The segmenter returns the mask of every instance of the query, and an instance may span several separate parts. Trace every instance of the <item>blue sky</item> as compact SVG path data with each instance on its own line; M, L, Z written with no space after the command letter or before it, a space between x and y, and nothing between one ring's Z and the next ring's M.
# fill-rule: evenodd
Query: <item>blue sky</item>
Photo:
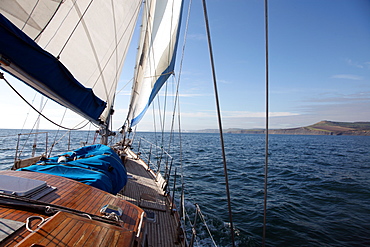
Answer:
M370 1L332 0L321 1L309 0L270 0L269 5L269 55L270 77L270 128L293 127L312 124L324 119L336 121L370 121ZM209 14L219 89L224 128L252 128L264 126L265 94L264 20L263 1L208 1ZM211 94L210 79L206 79L206 74L210 75L206 59L196 59L194 63L183 70L199 74L186 81L182 93L198 93L198 98L186 99L187 104L194 104L194 110L189 110L188 115L213 115L214 105ZM206 45L200 17L189 30L189 34L196 39L189 41L189 45L199 47L195 54L205 53ZM197 123L203 128L218 126L207 123L210 119L199 117ZM199 4L194 3L193 14L201 17L200 10L194 10ZM210 99L209 103L205 103L205 99Z
M270 121L270 128L285 128L310 125L322 120L343 121L370 121L370 0L269 0L269 11ZM207 3L223 122L223 128L264 128L265 94L264 6L262 0L209 0ZM180 78L181 129L188 130L217 128L215 102L201 0L193 0L181 76L176 72L176 79ZM2 83L0 89L5 94L0 100L4 115L16 119L16 123L1 122L0 128L22 128L26 116L29 116L27 128L34 123L27 106ZM127 112L130 85L123 87L132 77L132 59L136 56L131 52L122 74L117 99L114 128L120 127ZM65 111L52 104L45 113L58 123ZM146 115L137 130L153 130L151 109ZM78 122L75 115L67 113L65 125L70 126ZM27 95L28 100L32 101L34 94L27 88L23 88L15 82L16 87ZM168 102L166 120L170 119L173 106ZM168 91L174 90L174 78L168 82ZM54 128L44 121L39 125L43 128ZM177 62L181 60L182 39L181 39ZM185 0L185 16L186 16L188 0ZM39 99L35 98L34 104L38 106ZM157 130L160 121L157 116ZM20 113L20 118L15 113Z

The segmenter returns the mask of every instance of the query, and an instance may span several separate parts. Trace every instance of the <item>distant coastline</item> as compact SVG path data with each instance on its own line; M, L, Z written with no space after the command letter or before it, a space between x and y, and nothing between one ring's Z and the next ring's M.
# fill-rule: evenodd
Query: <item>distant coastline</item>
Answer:
M370 122L337 122L324 120L309 126L303 127L283 129L270 129L268 134L275 134L298 135L333 135L370 136ZM266 130L262 129L239 129L231 128L223 130L224 133L241 134L264 134ZM204 129L206 130L191 131L198 133L215 133L219 130L211 129Z

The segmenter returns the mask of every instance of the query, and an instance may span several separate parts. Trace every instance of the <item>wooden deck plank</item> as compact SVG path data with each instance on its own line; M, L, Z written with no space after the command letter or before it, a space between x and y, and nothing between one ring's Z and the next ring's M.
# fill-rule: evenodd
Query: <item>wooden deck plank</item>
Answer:
M101 231L104 228L101 226L95 226L95 227L91 233L87 240L83 245L84 246L93 246L95 242L99 237L99 235Z
M66 234L74 227L75 223L71 218L66 218L58 224L55 228L48 232L48 237L43 239L39 242L41 246L42 245L50 247L55 246L60 246L65 245L65 241L63 244L63 240Z
M107 234L108 232L108 228L102 228L100 234L99 233L99 238L97 238L94 244L96 246L101 246L101 244L103 241L103 240Z
M75 237L75 235L79 236L81 231L82 231L81 229L83 225L83 222L76 220L77 221L73 221L74 225L74 227L73 231L69 231L66 235L65 237L67 240L66 242L67 246L70 246L75 243L74 235Z
M64 227L56 227L48 239L51 240L47 245L57 243L59 239L65 239L58 246L79 246L92 244L96 246L111 246L115 242L124 246L130 246L122 240L122 235L128 235L133 236L137 232L142 210L127 204L127 202L149 208L156 216L156 222L145 221L148 235L147 238L149 246L180 246L177 242L177 235L178 219L172 215L168 203L161 185L155 179L153 173L147 170L147 166L140 160L133 159L130 154L125 163L129 176L128 182L125 188L118 197L112 195L86 185L75 182L69 183L65 183L66 179L60 179L60 177L38 173L31 174L31 172L17 172L17 176L45 180L49 184L57 187L57 190L41 198L42 201L74 208L90 214L100 215L100 211L101 207L107 204L111 204L121 207L123 211L122 220L124 221L123 226L132 231L122 232L101 226L92 225L85 222L89 219L78 220L74 219L59 225ZM14 246L14 243L24 242L30 235L26 230L22 230L19 237L7 246ZM4 215L11 218L17 214L17 210L13 210L0 207L0 215ZM22 216L18 216L20 221L24 221L28 217ZM36 213L28 213L28 215L39 215Z
M89 196L88 192L90 188L84 186L80 191L74 190L76 191L71 191L68 195L70 198L69 203L65 204L66 207L72 208L76 208L80 206L84 201L85 198L86 200L86 197L90 197Z
M128 182L125 188L121 193L124 199L136 205L150 208L149 211L155 212L156 218L156 222L151 222L147 221L147 238L149 246L163 247L172 246L182 246L177 243L177 232L178 220L172 215L169 207L167 204L167 197L164 196L164 192L160 184L156 182L153 173L147 170L147 166L140 160L136 160L129 155L124 162L129 175L132 177L128 179ZM146 197L150 201L140 203L141 199ZM154 202L151 197L155 198Z
M76 224L76 231L74 233L70 234L69 235L68 246L74 246L77 241L79 240L80 236L81 236L85 233L86 229L86 225L84 225L84 222L80 221L79 220ZM77 229L78 227L78 231Z
M50 235L50 232L54 229L56 225L60 224L62 221L66 219L66 216L62 214L58 214L57 222L49 220L39 229L35 232L31 234L28 235L23 241L18 244L19 247L23 247L30 246L30 243L34 243L39 244L45 238L49 240L53 239L52 235Z
M107 232L101 242L99 246L104 247L102 246L106 247L104 246L109 246L109 242L110 244L112 239L113 239L114 233L111 231L107 231Z
M46 181L49 185L57 187L57 189L39 199L45 202L62 206L68 206L74 209L80 210L91 215L101 215L100 210L102 206L111 203L122 208L124 212L130 215L123 215L122 220L128 220L123 223L125 227L135 232L138 231L138 222L135 222L140 216L143 210L131 204L129 204L121 198L84 184L68 179L46 174L32 172L12 171L0 171L1 174L41 180ZM40 212L29 212L24 209L15 209L0 205L0 217L15 220L22 222L25 222L29 216L39 215L47 219L47 216ZM0 246L13 246L27 238L31 234L25 228L21 228L13 239L9 239L0 243ZM53 237L54 240L46 244L48 245L53 244L57 239L70 238L72 237L69 231L58 228L59 233L55 233ZM72 228L83 237L87 234L91 234L91 232L86 232L82 225L76 223L76 227ZM84 239L80 239L73 242L84 243ZM66 244L66 246L71 243L62 242L61 245ZM104 229L104 236L109 232Z

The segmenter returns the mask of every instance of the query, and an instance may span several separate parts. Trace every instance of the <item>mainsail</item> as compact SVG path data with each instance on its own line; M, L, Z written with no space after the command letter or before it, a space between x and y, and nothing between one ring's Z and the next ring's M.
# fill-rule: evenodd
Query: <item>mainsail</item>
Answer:
M146 1L143 13L143 20L139 48L135 70L133 87L132 89L130 107L128 115L128 120L131 127L136 125L143 117L150 104L168 78L173 72L178 38L179 34L182 9L182 1L176 0L156 0L152 1Z
M137 20L142 0L93 1L71 0L0 0L1 19L0 28L1 33L0 46L1 68L12 74L48 97L80 114L86 118L97 123L106 122L113 105L116 89L122 67Z

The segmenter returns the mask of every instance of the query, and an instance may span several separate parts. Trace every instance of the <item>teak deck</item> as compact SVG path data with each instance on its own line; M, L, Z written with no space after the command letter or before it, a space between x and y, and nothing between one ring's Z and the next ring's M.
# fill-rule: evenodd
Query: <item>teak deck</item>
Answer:
M122 229L122 228L108 224L99 222L100 223L93 222L87 218L86 218L63 212L59 212L39 228L36 232L30 234L19 244L16 246L28 247L35 243L42 246L100 246L118 246L127 247L131 246L134 238L134 232Z
M119 207L124 211L121 217L122 227L90 219L84 216L60 211L51 216L44 213L22 207L15 208L11 206L0 205L0 219L6 219L24 223L21 227L0 242L0 246L112 246L135 246L139 245L152 247L169 246L185 246L177 212L171 209L170 197L165 195L160 182L156 182L155 175L142 160L133 158L137 156L129 150L125 160L125 164L129 177L128 182L124 189L116 196L87 185L68 179L52 175L32 172L14 171L0 171L0 174L46 181L48 185L56 187L57 189L40 198L39 201L61 206L84 212L88 214L101 216L100 210L104 205L111 204ZM32 216L41 216L48 220L36 229L41 220L32 221L32 233L26 229L26 220Z
M133 234L140 234L140 221L143 225L142 219L144 211L140 208L125 201L118 197L84 184L68 179L51 175L32 172L10 171L0 171L0 174L35 179L45 181L50 185L58 188L38 200L45 202L85 212L86 214L101 216L100 209L105 205L110 204L118 206L123 210L123 214L121 218L123 221L123 227L107 227L107 224L70 214L57 214L51 217L45 214L23 208L12 208L14 207L0 205L0 218L12 220L25 223L30 216L40 216L44 218L50 218L36 232L32 233L27 230L24 226L0 243L0 246L32 246L28 243L35 243L41 246L51 246L54 240L50 242L50 238L60 241L56 246L132 246L133 240ZM126 244L121 245L122 240L112 241L120 236L125 238ZM102 245L97 245L97 240L102 241ZM64 221L60 221L62 216L66 217Z
M125 164L129 177L128 182L124 189L121 192L123 198L127 201L139 206L144 209L147 214L147 219L146 226L148 246L156 247L179 246L183 246L184 242L181 235L181 227L180 229L178 214L171 212L170 197L164 195L161 182L156 182L155 176L153 171L146 169L148 168L146 163L140 159L136 159L136 154L129 151L126 159L125 160ZM150 217L154 215L154 219Z

